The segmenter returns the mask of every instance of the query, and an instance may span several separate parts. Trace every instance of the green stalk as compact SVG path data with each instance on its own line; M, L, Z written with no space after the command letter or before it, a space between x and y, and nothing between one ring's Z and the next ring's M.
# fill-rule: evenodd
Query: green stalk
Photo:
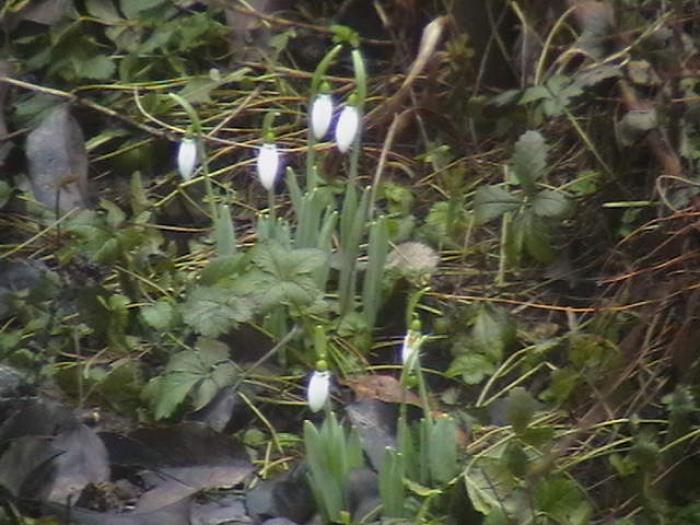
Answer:
M307 191L316 187L320 180L316 164L316 154L315 147L317 142L310 125L307 128L307 139L308 149L306 159L306 175ZM338 44L329 51L319 63L312 78L311 85L311 95L308 114L310 111L311 105L319 92L319 88L328 69L333 61L342 49L342 44Z
M210 211L212 219L216 225L218 218L214 195L213 186L211 182L206 153L202 137L203 137L201 122L195 109L188 101L179 95L171 92L169 96L183 108L189 116L197 148L197 154L201 163L204 176L205 189L209 203Z
M352 147L350 162L349 181L350 185L356 185L358 176L359 166L360 147L363 124L364 105L367 93L367 77L365 65L361 52L357 49L353 49L351 54L353 63L356 81L356 106L360 123Z

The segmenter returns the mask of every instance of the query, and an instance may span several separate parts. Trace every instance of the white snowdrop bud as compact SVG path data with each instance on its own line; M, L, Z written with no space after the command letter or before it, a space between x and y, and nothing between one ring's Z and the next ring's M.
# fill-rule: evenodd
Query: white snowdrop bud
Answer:
M322 93L317 96L312 103L311 112L311 128L314 136L317 140L321 140L326 134L331 124L333 109L333 102L330 94Z
M307 394L308 405L313 412L317 412L323 408L328 401L330 388L330 372L327 370L321 371L317 370L313 372L308 385Z
M270 190L273 188L276 181L280 162L279 153L275 144L273 143L265 143L259 148L257 159L257 168L259 180L265 189Z
M343 153L349 150L357 134L359 126L359 114L357 108L351 105L347 105L342 111L338 120L335 132L336 142L338 149Z
M194 172L197 160L197 145L195 140L191 138L186 137L181 140L178 150L177 161L178 170L182 178L186 181L190 179Z
M419 351L422 341L421 333L410 328L407 332L402 344L401 355L402 362L405 366L410 361L414 360L415 356Z

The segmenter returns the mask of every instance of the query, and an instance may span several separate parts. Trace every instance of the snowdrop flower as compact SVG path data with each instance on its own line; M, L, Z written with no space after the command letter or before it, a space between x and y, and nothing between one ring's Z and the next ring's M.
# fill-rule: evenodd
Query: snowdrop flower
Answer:
M330 94L322 93L315 97L311 109L311 128L314 136L317 140L321 140L326 134L331 124L333 109L333 102Z
M417 355L423 340L423 338L419 330L411 328L407 332L402 343L401 356L402 362L405 366L408 363L413 361Z
M357 107L350 105L346 105L339 117L335 132L336 143L339 150L343 153L349 150L357 134L359 126L359 113Z
M275 144L273 143L265 143L259 148L257 159L257 170L259 179L264 188L269 191L273 188L276 181L280 162L279 153Z
M195 140L185 136L181 141L178 149L177 162L178 170L181 176L185 181L189 180L194 172L197 160L197 145Z
M308 385L307 394L308 405L313 412L317 412L323 408L328 401L330 388L330 372L327 370L317 370L313 372Z

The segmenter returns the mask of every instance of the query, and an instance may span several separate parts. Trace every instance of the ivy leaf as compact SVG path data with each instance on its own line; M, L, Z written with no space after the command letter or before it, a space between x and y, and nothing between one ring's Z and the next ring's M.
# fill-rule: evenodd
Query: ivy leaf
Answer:
M534 191L536 181L542 177L545 173L548 148L542 135L536 131L530 130L522 134L515 146L515 150L512 159L513 169L518 180L524 189L529 193Z
M479 224L484 224L501 216L505 213L517 210L523 202L505 189L499 186L488 185L486 186L481 186L476 192L474 200L474 207L476 222Z
M562 192L546 189L537 194L533 200L532 204L533 210L537 216L561 219L567 216L570 211L570 201Z
M231 293L231 290L224 287L200 286L193 289L186 301L180 306L184 322L197 332L208 337L216 337L236 327L239 323L249 321L254 315L254 304L248 296L237 296Z

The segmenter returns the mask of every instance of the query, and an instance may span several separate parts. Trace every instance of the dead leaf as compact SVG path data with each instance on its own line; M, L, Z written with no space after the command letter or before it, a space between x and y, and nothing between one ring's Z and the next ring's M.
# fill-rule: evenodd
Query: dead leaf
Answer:
M423 407L420 398L415 394L401 387L400 382L392 376L386 375L360 375L346 378L338 382L352 389L355 395L357 401L370 399L374 399L390 403L404 403L419 407Z

